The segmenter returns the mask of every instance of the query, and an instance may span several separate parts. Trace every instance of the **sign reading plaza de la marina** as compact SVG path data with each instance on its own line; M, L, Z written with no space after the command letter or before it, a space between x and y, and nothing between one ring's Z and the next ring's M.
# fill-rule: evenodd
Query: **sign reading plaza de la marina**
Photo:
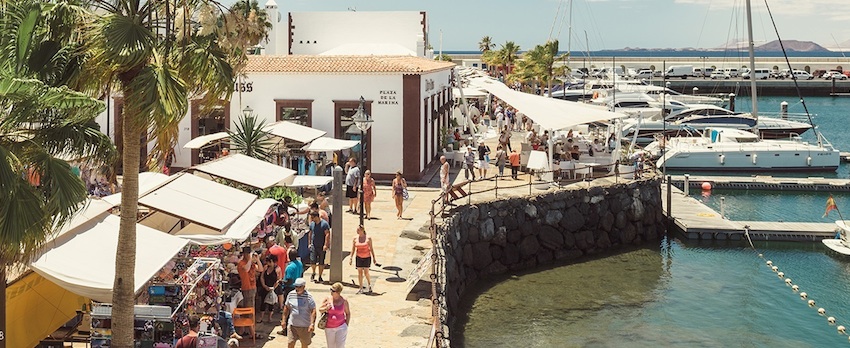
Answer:
M398 95L396 90L379 90L379 98L377 102L378 105L399 105L398 99Z

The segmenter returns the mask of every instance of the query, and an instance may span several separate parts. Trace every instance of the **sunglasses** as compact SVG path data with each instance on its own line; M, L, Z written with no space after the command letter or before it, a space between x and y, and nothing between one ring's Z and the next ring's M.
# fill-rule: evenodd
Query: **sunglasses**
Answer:
M337 292L332 288L330 288L330 292Z

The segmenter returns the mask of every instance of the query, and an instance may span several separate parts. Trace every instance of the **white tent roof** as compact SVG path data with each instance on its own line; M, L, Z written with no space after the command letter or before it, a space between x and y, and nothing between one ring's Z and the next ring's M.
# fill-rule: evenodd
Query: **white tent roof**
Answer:
M351 148L355 146L359 145L359 141L353 140L345 140L326 137L321 137L314 140L307 145L301 148L305 151L321 152L324 151L337 151Z
M219 132L211 134L199 136L193 139L186 143L183 147L187 149L200 149L213 142L231 137L227 132Z
M153 189L161 185L170 179L169 176L161 173L151 172L139 173L139 197L143 196ZM112 205L113 207L121 204L121 192L103 197L102 200Z
M215 230L224 230L234 222L256 199L255 195L186 173L181 173L173 176L171 181L153 190L139 199L139 204L161 211L174 216L200 224Z
M190 169L202 172L214 176L226 179L257 188L264 189L274 186L283 184L286 180L295 175L295 171L265 161L241 154L233 154L195 166Z
M292 183L291 183L286 186L293 187L310 187L321 186L329 183L333 181L333 176L320 176L300 175L296 175Z
M218 245L230 242L246 240L250 235L252 231L264 218L266 213L271 206L277 203L274 199L267 198L258 200L251 204L247 209L233 224L223 231L217 230L191 222L180 230L171 233L179 237L200 245ZM155 212L141 221L140 224L156 229L166 231L176 226L179 219L161 212Z
M549 163L547 154L543 151L533 150L530 152L529 159L527 165L528 168L536 170L549 170Z
M307 143L326 134L326 132L287 121L280 121L267 125L264 129L266 132L279 137L292 140L303 143Z
M463 97L468 98L480 98L487 97L488 93L477 88L472 88L466 87L462 89ZM461 98L461 90L456 87L452 89L453 98L457 99Z
M110 214L100 214L97 218L89 220L70 231L45 248L43 252L30 266L36 272L60 286L74 293L101 302L111 302L114 278L118 233L120 218ZM186 240L157 231L144 226L137 225L137 234L135 280L135 292L138 293L148 280L152 277L187 244Z
M577 125L611 119L628 117L624 114L612 112L599 108L576 102L572 102L525 93L513 90L496 80L488 78L475 78L470 80L472 86L486 90L507 103L540 125L542 129L560 130Z

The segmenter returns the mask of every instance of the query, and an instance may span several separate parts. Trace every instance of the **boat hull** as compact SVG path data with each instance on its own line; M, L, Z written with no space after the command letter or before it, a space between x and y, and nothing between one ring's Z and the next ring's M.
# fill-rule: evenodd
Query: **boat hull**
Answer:
M664 165L667 169L676 170L711 171L724 172L759 172L774 171L821 172L836 171L840 163L840 151L820 148L806 144L801 143L758 147L754 145L743 144L730 146L716 146L712 147L696 146L692 148L685 146L667 151L656 164L660 167Z
M850 256L850 247L845 246L845 244L839 239L823 239L822 242L826 247L838 253L846 256Z

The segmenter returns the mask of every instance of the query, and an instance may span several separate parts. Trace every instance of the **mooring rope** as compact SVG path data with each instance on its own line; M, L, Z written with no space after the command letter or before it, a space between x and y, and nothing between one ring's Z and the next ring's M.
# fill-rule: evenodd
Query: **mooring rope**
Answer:
M810 298L808 294L800 289L799 285L793 283L792 279L786 276L784 272L779 271L779 268L772 261L765 258L764 255L755 248L749 234L750 225L744 225L744 234L752 249L765 263L767 267L770 267L773 272L776 273L779 279L784 280L786 286L790 287L794 293L799 293L801 300L806 301L807 305L812 308L815 308L816 302ZM826 310L822 306L817 308L818 315L822 316L827 318L827 323L831 326L836 325L837 319L833 316L826 316ZM837 325L836 329L840 335L848 336L848 341L850 341L850 335L847 334L845 326L841 325Z

